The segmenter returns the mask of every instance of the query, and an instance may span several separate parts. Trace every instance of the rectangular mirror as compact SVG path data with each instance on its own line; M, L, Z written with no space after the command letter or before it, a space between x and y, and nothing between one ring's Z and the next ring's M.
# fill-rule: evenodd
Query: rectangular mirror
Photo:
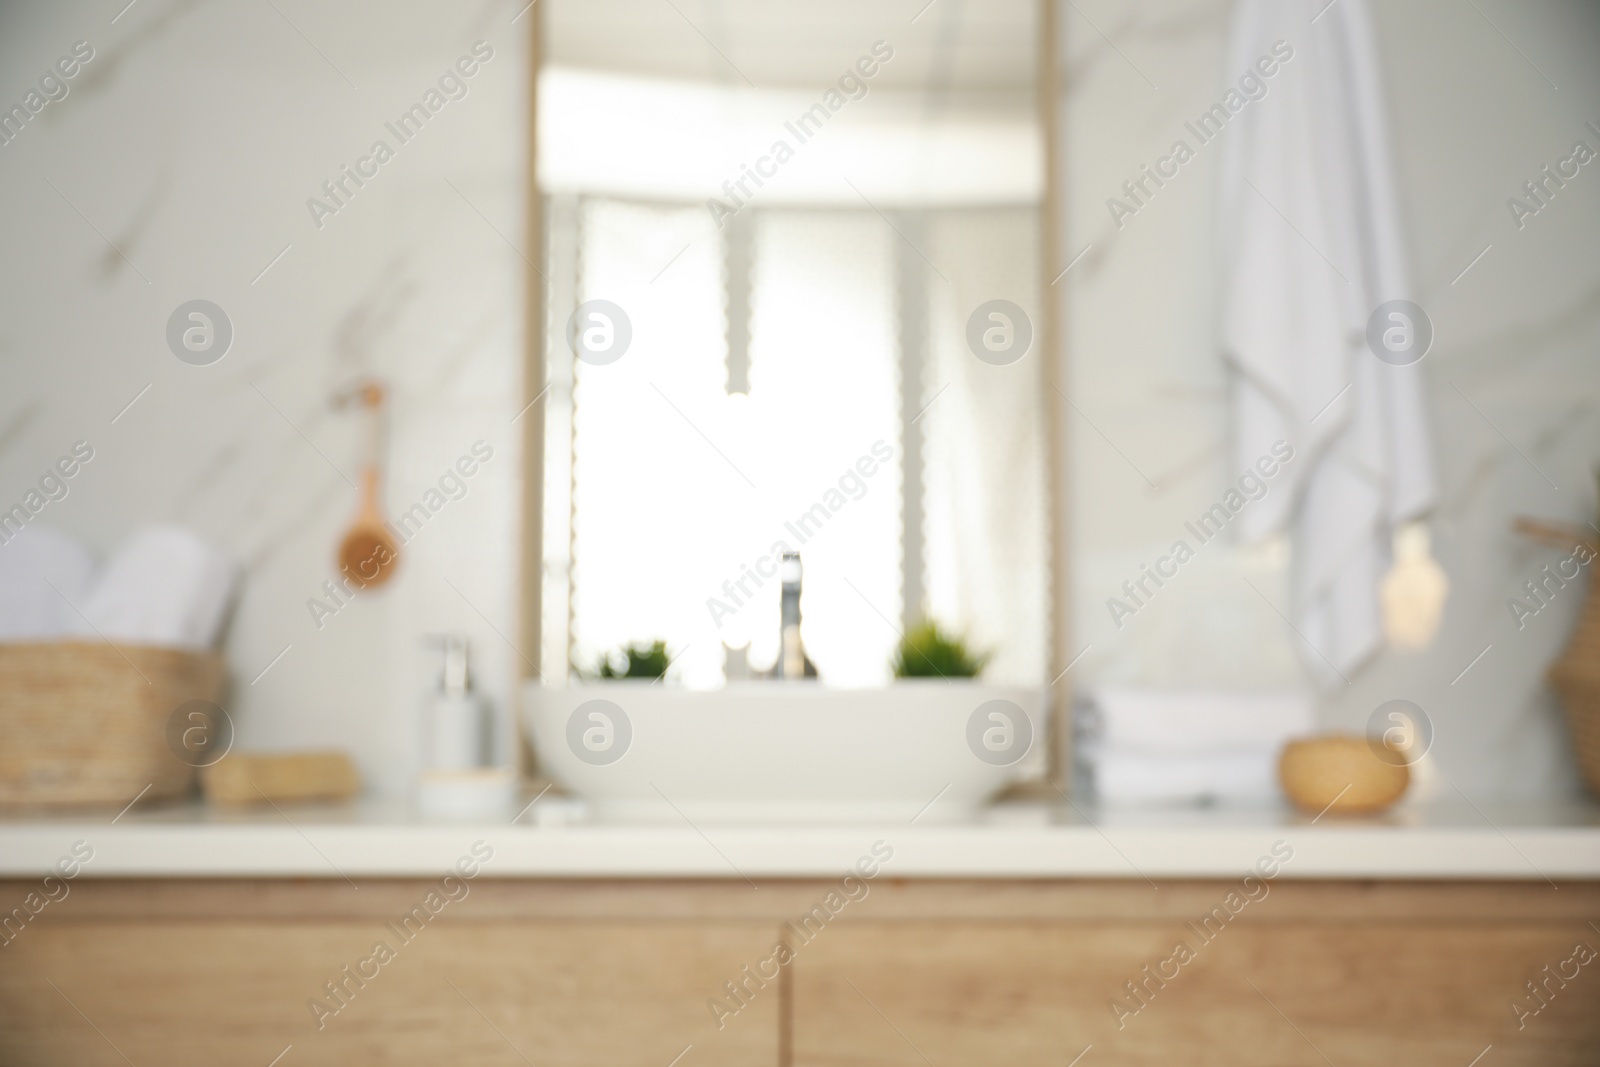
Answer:
M780 658L781 556L798 552L803 569L801 638L822 683L847 689L887 684L902 635L929 619L986 655L985 679L1038 686L1047 679L1050 625L1044 362L1039 337L1043 139L1036 107L1036 6L1029 0L876 5L708 0L545 0L536 128L546 311L539 670L554 685L628 643L666 642L673 680L698 689L771 670Z

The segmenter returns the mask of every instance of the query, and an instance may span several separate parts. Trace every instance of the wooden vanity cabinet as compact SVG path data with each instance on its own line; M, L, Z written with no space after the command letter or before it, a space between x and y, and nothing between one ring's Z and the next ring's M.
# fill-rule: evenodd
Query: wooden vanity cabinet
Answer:
M1215 919L1231 883L881 880L825 922L802 923L834 883L812 882L535 881L483 879L426 925L396 926L429 888L408 880L230 881L81 880L0 947L0 1064L101 1064L319 1064L756 1065L1053 1065L1438 1065L1442 1067L1600 1064L1600 961L1576 963L1575 945L1600 946L1600 884L1275 882L1269 895ZM29 886L5 881L0 899L21 900ZM388 943L392 958L376 961L376 943Z

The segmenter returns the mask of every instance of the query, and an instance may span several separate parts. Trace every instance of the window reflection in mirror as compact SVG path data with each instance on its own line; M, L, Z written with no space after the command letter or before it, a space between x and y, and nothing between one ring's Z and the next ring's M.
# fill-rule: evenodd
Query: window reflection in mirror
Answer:
M907 627L930 617L992 655L984 677L1028 684L1044 680L1048 633L1043 375L1032 324L1038 313L1041 140L1035 115L1033 6L1027 2L876 5L731 0L545 0L546 45L539 80L538 179L545 217L548 317L542 675L554 683L620 645L665 638L674 656L672 679L700 688L721 684L729 648L762 672L779 657L780 554L803 557L803 645L824 684L849 688L887 684L894 650Z

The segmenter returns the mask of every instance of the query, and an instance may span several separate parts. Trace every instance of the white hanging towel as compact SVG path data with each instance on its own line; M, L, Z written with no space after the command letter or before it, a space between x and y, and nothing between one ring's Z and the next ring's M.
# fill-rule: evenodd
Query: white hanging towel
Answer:
M1241 539L1249 543L1287 529L1292 535L1292 615L1309 671L1325 685L1348 679L1381 645L1379 584L1389 562L1392 528L1431 509L1437 492L1421 365L1394 366L1379 360L1366 345L1367 320L1377 306L1392 299L1411 299L1372 25L1366 0L1241 0L1236 6L1227 71L1236 79L1281 40L1294 50L1261 98L1233 118L1225 132L1219 179L1222 269L1221 346L1233 372L1233 469L1247 469L1278 440L1290 442L1296 455L1283 469L1288 480L1237 518Z

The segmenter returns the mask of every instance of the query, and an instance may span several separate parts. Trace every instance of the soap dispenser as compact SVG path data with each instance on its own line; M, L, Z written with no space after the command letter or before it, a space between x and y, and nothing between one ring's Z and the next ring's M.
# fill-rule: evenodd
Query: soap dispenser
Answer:
M442 650L443 662L436 686L427 701L424 715L422 768L417 781L417 798L421 813L427 818L453 821L488 818L497 821L509 818L515 806L520 779L514 766L494 766L494 722L489 705L473 691L469 662L469 644L465 633L450 633L431 637L428 643Z
M483 766L489 762L488 745L489 735L487 709L472 689L469 667L469 641L463 632L431 636L429 643L441 649L443 656L442 668L435 689L430 698L424 728L424 766L432 770L464 770Z

